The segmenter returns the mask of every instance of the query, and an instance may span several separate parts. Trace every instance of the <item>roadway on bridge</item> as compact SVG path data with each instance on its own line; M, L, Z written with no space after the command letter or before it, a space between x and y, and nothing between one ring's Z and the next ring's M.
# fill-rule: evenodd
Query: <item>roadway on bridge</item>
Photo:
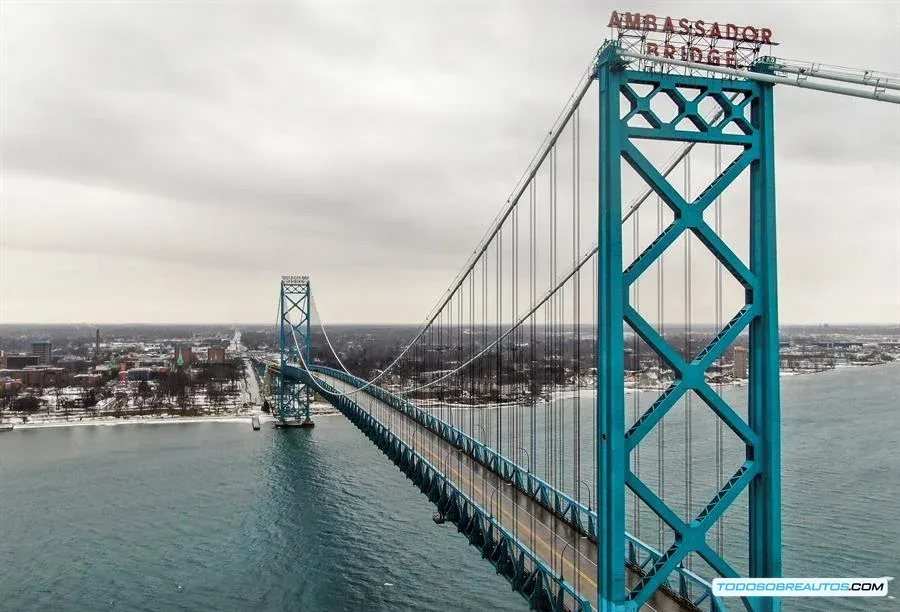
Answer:
M401 412L364 392L358 392L351 396L356 403L392 430L396 435L455 483L467 496L489 513L547 564L553 571L571 584L597 608L597 545L566 522L539 504L513 484L506 481L437 435L423 427ZM642 610L666 612L696 609L673 598L662 591L658 591ZM322 374L316 374L317 378L345 394L352 394L357 388L338 379ZM628 580L631 585L638 580L638 576L629 570Z

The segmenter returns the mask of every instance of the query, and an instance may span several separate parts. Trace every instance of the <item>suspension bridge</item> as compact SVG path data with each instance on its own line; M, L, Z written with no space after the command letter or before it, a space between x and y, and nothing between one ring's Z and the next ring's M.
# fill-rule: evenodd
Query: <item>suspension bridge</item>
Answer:
M615 37L600 49L521 180L476 249L416 332L373 372L349 372L320 318L308 276L282 277L277 325L282 355L263 364L275 388L277 426L313 427L308 405L314 393L331 403L381 449L435 505L434 522L453 524L536 610L779 610L780 599L767 597L720 598L711 591L714 577L781 577L780 421L774 171L773 86L779 84L900 104L900 78L887 74L790 62L759 54L764 44L748 37L730 42L727 66L714 61L720 39L660 30L660 42L648 44L647 22L614 15ZM696 63L690 50L705 42L707 63ZM676 38L687 51L681 60L674 53Z

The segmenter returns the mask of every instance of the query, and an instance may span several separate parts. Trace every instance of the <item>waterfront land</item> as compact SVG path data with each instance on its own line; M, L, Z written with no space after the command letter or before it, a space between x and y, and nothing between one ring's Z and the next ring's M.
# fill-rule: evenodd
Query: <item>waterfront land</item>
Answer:
M277 358L275 334L270 326L101 326L2 326L0 335L0 421L22 427L34 427L153 423L250 421L254 414L267 421L274 398L253 364ZM427 343L383 377L379 384L416 401L425 408L436 405L469 407L526 404L591 393L595 385L593 332L571 328L556 329L553 342L544 341L540 333L507 346L489 349L497 329L459 329L444 337L462 340ZM900 358L900 328L893 326L812 326L781 329L781 376L813 373L838 368L880 365ZM403 349L416 329L410 326L334 326L328 339L340 359L340 364L320 330L312 333L313 362L339 369L342 364L359 377L377 377ZM647 344L626 337L626 391L663 390L674 377ZM744 335L706 373L708 382L720 385L744 385L748 374L747 339ZM714 330L699 328L690 334L669 333L665 340L684 355L695 354L715 336ZM467 355L488 348L483 365L461 369ZM310 409L314 416L335 414L334 408L317 397Z
M96 328L92 343L78 326L52 328L41 326L0 326L0 423L13 424L18 428L63 427L67 426L201 422L250 422L254 415L264 422L271 419L268 407L275 402L261 394L259 376L252 365L248 351L242 344L240 331L232 328L123 326L112 329L112 337L101 340ZM311 413L317 416L337 413L326 403L318 401L311 404Z

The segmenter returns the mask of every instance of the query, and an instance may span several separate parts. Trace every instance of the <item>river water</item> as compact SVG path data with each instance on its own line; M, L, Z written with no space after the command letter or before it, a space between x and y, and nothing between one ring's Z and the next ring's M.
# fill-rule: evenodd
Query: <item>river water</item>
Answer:
M430 503L370 442L342 417L320 417L314 430L252 432L247 424L205 423L19 430L0 435L0 609L7 610L525 610L528 606L452 526L432 524ZM898 444L900 364L782 379L784 454L784 575L833 577L900 575L900 527L896 505L900 497L900 448ZM897 610L896 600L830 599L786 599L785 610Z

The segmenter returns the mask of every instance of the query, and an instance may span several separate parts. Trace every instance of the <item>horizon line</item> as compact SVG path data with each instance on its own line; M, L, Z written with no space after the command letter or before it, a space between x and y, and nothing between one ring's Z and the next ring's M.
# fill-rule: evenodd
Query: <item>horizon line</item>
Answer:
M0 322L0 328L14 326L83 326L92 327L115 326L190 326L231 327L252 326L256 327L275 326L271 323L247 322L180 322L173 321L157 322L136 321L132 322L88 322L84 321L70 322L15 322ZM779 327L869 326L895 326L900 327L900 321L890 322L867 322L857 321L854 322L779 322ZM421 326L423 322L329 322L325 327L342 326ZM715 322L695 322L691 325L699 327L719 327ZM571 322L558 323L564 325L575 325ZM501 324L508 324L512 321L501 321ZM582 326L589 326L593 323L582 323ZM545 323L536 323L541 326ZM480 321L477 325L484 324Z

